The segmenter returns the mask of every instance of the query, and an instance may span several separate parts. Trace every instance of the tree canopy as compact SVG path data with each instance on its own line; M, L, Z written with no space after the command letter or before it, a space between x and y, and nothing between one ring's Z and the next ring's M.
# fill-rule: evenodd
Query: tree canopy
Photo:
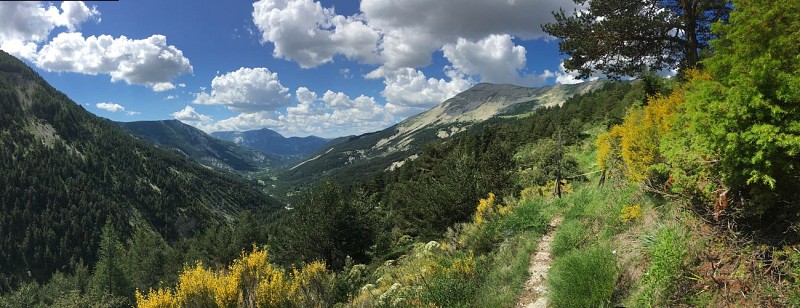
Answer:
M584 78L595 72L600 72L613 77L634 76L648 69L654 70L695 67L700 59L701 51L706 48L713 35L710 28L714 22L726 19L731 8L726 0L643 0L639 1L617 0L573 0L584 8L574 10L570 16L563 9L553 13L556 21L542 26L545 32L560 39L559 46L562 53L571 57L564 60L564 67L569 71L579 72L579 77Z

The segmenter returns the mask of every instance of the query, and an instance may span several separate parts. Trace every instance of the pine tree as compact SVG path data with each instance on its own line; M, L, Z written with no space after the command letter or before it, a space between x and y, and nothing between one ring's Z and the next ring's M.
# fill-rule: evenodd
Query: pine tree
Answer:
M130 281L124 266L125 251L112 224L110 219L107 219L105 226L103 228L98 254L99 258L96 264L91 283L91 291L98 295L108 295L124 297L129 297L133 294ZM138 270L148 270L146 269L135 269Z

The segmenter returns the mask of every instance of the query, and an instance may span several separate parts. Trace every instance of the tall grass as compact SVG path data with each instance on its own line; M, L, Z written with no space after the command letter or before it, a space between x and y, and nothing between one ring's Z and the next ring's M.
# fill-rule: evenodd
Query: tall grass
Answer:
M607 307L611 305L611 298L619 272L614 255L609 246L602 246L594 246L571 251L555 260L548 274L549 298L550 304L555 307Z
M642 279L640 288L631 300L638 305L647 306L659 306L666 305L667 301L675 286L683 274L683 261L687 254L687 246L686 237L681 235L675 228L669 227L663 227L656 233L654 237L645 237L645 241L644 245L647 250L651 260L651 264L645 273Z
M586 242L588 235L588 229L579 221L571 220L563 223L555 234L551 247L551 253L553 257L558 257L574 249L580 248Z

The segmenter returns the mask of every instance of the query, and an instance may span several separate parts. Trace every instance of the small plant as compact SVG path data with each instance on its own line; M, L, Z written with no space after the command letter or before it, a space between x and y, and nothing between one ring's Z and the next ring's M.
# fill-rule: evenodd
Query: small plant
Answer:
M623 223L628 223L632 221L638 220L642 218L642 210L639 204L633 205L626 205L622 207L621 213L619 217Z

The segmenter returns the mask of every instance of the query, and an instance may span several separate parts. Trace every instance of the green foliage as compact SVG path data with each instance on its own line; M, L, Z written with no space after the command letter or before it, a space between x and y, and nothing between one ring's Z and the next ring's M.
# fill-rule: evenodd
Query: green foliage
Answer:
M529 277L528 272L530 257L536 250L540 233L536 232L523 232L505 238L491 255L491 259L484 264L486 270L481 272L483 277L478 288L472 296L473 302L472 307L511 307L515 305L522 291L521 287Z
M275 250L275 259L281 263L287 263L310 262L314 260L323 260L333 269L340 270L345 264L345 260L348 256L357 262L366 262L366 250L372 245L374 236L375 222L369 214L374 206L368 198L361 198L351 195L340 186L332 182L325 182L318 185L297 201L301 202L293 207L290 213L278 222L273 228L275 235L270 238L270 246Z
M560 162L561 166L562 177L569 177L577 175L579 168L577 160L563 148L559 149L558 141L550 138L546 138L538 140L532 144L524 146L514 155L514 159L519 169L517 173L518 178L517 182L524 187L539 185L544 185L549 181L554 181L556 178Z
M689 84L681 115L677 120L673 137L666 146L672 149L670 158L673 163L675 177L689 183L679 188L701 191L708 200L716 203L716 212L724 209L731 200L744 199L749 206L739 214L761 220L767 225L775 221L794 220L794 214L799 208L800 179L796 176L800 166L800 110L800 63L796 46L800 45L800 38L796 34L800 29L800 4L794 1L771 2L770 1L734 1L730 23L717 25L714 29L720 38L713 42L715 53L703 62L712 76L704 78L696 78Z
M665 306L669 304L668 300L674 288L682 278L683 270L683 261L687 254L687 245L685 237L681 236L675 228L662 228L657 233L651 243L647 243L646 248L650 257L651 264L645 273L641 282L643 286L643 288L635 301L640 305L647 306Z
M151 230L137 229L129 241L129 248L126 255L125 263L128 269L131 284L133 289L144 290L157 287L160 281L162 281L165 274L177 272L178 264L175 259L175 254L172 248L165 242L161 236Z
M678 0L667 1L653 0L631 2L623 0L574 0L575 4L589 4L575 10L570 17L563 9L554 13L555 22L541 26L544 31L561 39L559 46L561 52L570 56L564 62L565 68L570 71L577 71L583 79L597 71L616 77L636 75L648 69L693 68L700 59L700 51L707 47L708 40L712 37L710 25L719 20L724 20L730 9L725 0L682 1Z
M91 281L91 293L98 295L107 295L123 297L132 295L133 291L126 267L126 258L124 249L113 226L109 219L103 228L101 240L98 253L98 262L96 263Z
M570 220L563 223L555 233L551 247L551 254L557 258L568 252L581 247L586 244L588 231L584 225L579 221L574 220Z
M21 283L33 280L43 284L56 271L71 272L81 261L94 268L104 222L109 218L122 240L129 238L133 230L142 228L154 230L169 243L174 244L201 232L214 221L232 222L237 213L247 209L257 212L271 212L281 208L278 203L254 188L254 184L206 168L170 151L156 148L131 136L110 121L94 116L49 85L20 61L5 53L0 53L0 151L0 267L0 293L9 291Z
M587 248L571 251L555 260L547 276L549 291L549 301L555 307L606 307L611 306L611 297L619 272L617 267L616 260L609 247L603 246L593 246Z

